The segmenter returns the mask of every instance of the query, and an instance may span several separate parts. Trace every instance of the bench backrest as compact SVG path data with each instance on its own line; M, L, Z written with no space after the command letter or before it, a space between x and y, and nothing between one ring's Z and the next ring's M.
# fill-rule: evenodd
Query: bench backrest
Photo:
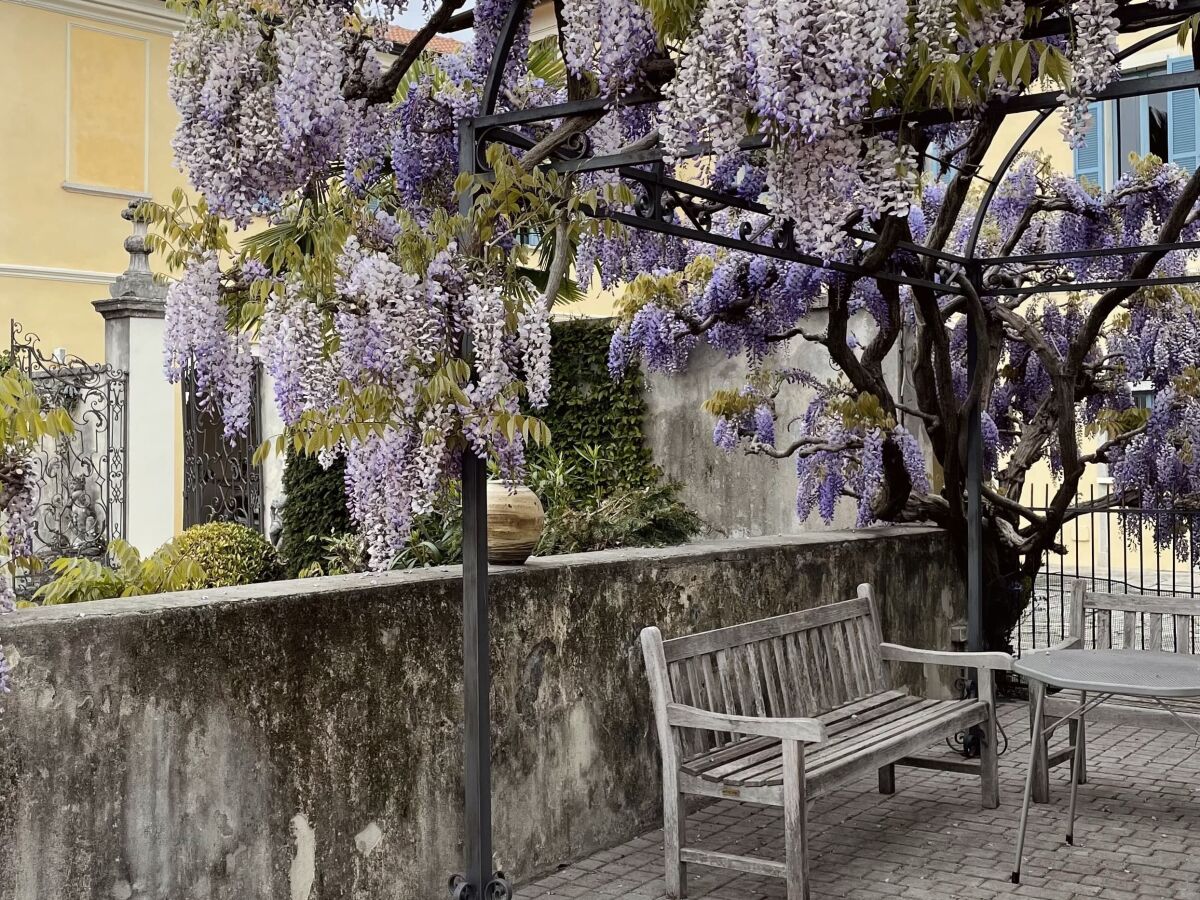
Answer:
M662 662L655 663L647 646L647 669L656 706L660 699L725 714L765 717L815 716L890 687L887 670L878 653L882 637L870 585L861 585L855 599L661 642ZM728 734L694 731L684 736L682 751L689 755L723 745L731 739ZM666 673L654 671L664 665Z
M1069 624L1069 638L1077 641L1084 647L1103 649L1150 649L1192 654L1196 652L1197 627L1200 616L1200 597L1173 595L1104 593L1089 590L1087 582L1077 581L1072 584L1071 617Z

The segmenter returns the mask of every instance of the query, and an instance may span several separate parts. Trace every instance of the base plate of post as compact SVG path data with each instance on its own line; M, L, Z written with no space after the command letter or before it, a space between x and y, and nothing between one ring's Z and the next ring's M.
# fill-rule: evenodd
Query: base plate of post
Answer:
M502 871L496 871L483 890L481 898L474 886L461 874L452 875L449 880L448 893L450 900L513 900L514 894L511 884Z
M1011 882L1014 884L1020 884L1020 871L1014 871L1011 875Z

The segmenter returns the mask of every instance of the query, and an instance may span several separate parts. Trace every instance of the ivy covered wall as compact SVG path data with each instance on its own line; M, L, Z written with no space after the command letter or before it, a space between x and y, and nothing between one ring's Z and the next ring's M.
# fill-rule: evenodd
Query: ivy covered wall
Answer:
M293 577L310 564L324 559L326 554L325 539L342 535L354 530L346 505L344 478L344 461L339 458L326 470L316 458L294 453L289 448L283 478L283 486L286 498L281 510L283 528L278 549L288 575Z
M633 367L619 380L612 380L607 367L608 349L614 326L612 319L557 320L552 324L551 389L548 407L538 413L552 431L552 450L562 453L589 445L598 446L607 461L605 481L610 486L619 484L640 486L654 481L660 475L644 437L646 409L644 396L645 382L639 369Z

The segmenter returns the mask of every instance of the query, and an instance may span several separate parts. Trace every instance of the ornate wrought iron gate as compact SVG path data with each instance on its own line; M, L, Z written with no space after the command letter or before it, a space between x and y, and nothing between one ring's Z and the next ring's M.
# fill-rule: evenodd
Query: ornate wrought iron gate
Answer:
M34 553L45 562L65 556L105 558L109 541L124 537L126 528L126 373L106 365L89 363L59 348L46 355L36 334L26 333L16 320L10 322L10 352L13 363L31 379L47 407L62 406L76 426L72 435L44 442L33 455L35 519L33 541ZM18 576L16 588L19 594L29 593L49 576L44 572Z
M261 441L260 408L260 370L255 366L253 378L250 423L247 433L230 441L225 438L219 410L201 401L197 394L193 371L185 370L182 380L184 443L184 527L214 521L232 521L244 524L261 531L263 527L263 494L261 468L253 464L253 453Z

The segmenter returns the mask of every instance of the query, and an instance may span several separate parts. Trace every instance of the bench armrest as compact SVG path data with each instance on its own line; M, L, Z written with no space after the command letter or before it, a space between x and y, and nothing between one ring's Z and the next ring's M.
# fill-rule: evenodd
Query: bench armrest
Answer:
M973 652L939 651L914 648L888 643L879 644L881 656L884 660L972 668L979 668L998 671L1010 671L1013 664L1012 655L1000 652Z
M667 707L668 724L674 726L777 738L812 743L824 741L827 736L825 726L816 718L793 718L753 717L721 714L685 705L670 703Z

